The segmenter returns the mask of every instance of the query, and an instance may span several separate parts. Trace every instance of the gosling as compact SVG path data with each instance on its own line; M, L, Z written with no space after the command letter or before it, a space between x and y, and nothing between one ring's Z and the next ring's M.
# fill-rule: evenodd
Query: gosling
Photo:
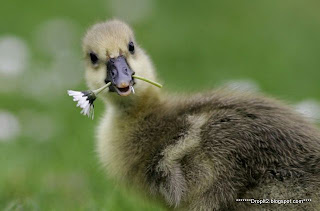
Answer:
M134 33L126 23L118 20L111 20L91 26L83 39L83 50L85 55L86 77L87 84L90 89L96 89L109 82L113 84L101 94L107 108L97 131L97 151L101 162L107 170L108 174L123 183L128 184L143 191L147 195L162 202L168 209L195 210L320 210L320 133L318 129L290 108L275 100L260 96L221 89L189 96L176 96L164 93L160 89L142 81L134 79L131 75L136 74L157 81L156 72L148 56L135 40ZM275 200L292 200L284 205L284 201L270 201ZM300 203L293 200L310 199ZM240 199L253 199L244 201Z

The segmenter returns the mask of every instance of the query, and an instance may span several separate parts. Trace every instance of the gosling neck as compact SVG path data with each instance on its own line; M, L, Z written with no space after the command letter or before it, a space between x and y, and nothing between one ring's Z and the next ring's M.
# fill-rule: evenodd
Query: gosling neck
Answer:
M156 87L151 86L145 90L141 93L137 93L138 91L137 92L136 90L136 94L129 94L131 95L125 97L115 96L111 99L106 100L106 108L107 110L109 105L110 106L114 109L114 112L123 117L129 117L127 116L136 117L146 115L147 115L150 110L159 106L161 97L161 91Z

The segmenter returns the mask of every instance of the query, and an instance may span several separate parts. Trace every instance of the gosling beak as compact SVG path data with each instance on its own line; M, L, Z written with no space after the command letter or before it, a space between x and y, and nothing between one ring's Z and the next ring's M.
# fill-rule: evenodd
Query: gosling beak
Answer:
M132 76L134 73L130 68L127 63L125 58L122 56L120 56L116 58L111 58L107 63L107 77L105 81L106 83L111 82L111 86L110 86L109 90L113 92L117 92L120 96L127 96L132 92L134 83Z

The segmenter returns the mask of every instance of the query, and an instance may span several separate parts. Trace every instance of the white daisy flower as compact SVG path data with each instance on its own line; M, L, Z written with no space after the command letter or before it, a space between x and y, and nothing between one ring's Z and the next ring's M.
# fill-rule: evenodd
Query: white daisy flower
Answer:
M90 118L94 119L94 107L93 103L96 99L98 94L111 85L111 82L108 83L102 87L96 90L90 91L92 90L84 91L78 91L68 90L68 95L73 97L73 101L77 101L77 107L83 108L82 109L81 114L86 115ZM158 83L140 76L134 75L132 75L133 78L141 80L149 83L162 89L162 85ZM131 86L131 90L133 94L135 94L135 90L134 90L133 86Z
M73 101L78 101L77 106L78 107L82 108L81 114L86 115L90 118L94 119L94 105L93 103L96 99L98 94L106 88L110 86L111 85L110 81L109 83L100 88L96 90L90 91L92 90L84 91L78 91L68 90L68 95L73 97Z

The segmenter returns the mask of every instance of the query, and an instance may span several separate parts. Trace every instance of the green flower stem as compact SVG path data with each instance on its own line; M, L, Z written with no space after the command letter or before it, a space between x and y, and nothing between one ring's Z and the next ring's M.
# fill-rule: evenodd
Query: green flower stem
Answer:
M97 95L106 88L110 86L111 84L111 82L108 82L108 83L100 88L93 91L95 95Z
M134 78L139 79L149 83L160 88L162 88L162 85L158 83L145 78L140 76L134 75L131 76Z

